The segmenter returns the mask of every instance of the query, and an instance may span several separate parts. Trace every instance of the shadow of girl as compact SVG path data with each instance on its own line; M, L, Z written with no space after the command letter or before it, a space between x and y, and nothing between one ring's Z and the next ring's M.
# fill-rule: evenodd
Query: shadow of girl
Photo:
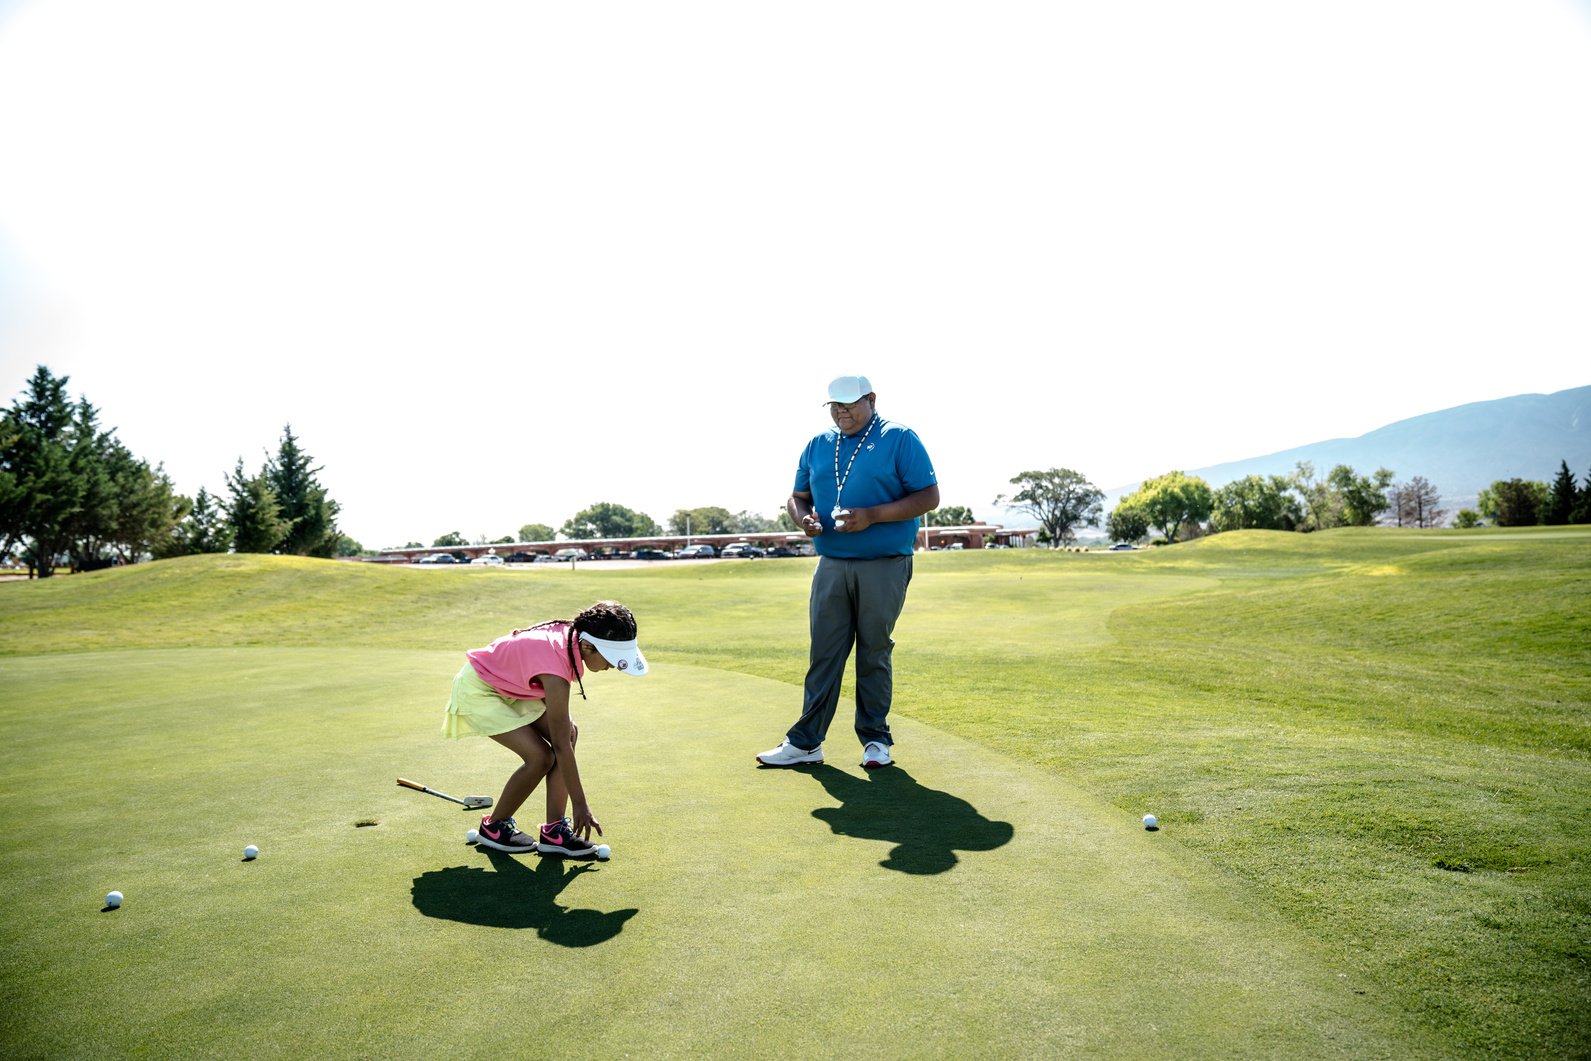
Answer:
M541 858L529 863L523 860L535 856L515 856L481 847L493 864L493 872L479 867L457 866L426 872L415 879L412 890L414 907L425 916L489 927L535 930L538 937L565 947L585 947L603 943L618 935L627 921L639 912L633 908L604 913L586 909L569 909L556 903L556 897L578 877L598 867L588 863L569 864L562 858Z
M991 851L1013 839L1014 829L1009 823L987 820L967 800L924 786L898 765L876 770L860 778L830 766L819 765L807 771L819 779L830 795L841 801L841 806L814 809L813 816L827 823L836 835L891 842L897 845L880 865L888 869L913 874L934 874L948 871L958 863L957 851Z

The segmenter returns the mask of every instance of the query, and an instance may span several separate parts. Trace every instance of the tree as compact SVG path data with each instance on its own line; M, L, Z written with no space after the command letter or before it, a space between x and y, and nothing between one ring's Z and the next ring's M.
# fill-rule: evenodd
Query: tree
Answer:
M463 535L456 531L451 531L440 536L432 542L433 547L456 547L469 544Z
M186 555L224 553L230 548L232 540L231 528L227 525L225 512L213 497L202 486L185 513L180 516L176 528L166 543L156 547L153 551L157 559Z
M363 555L367 551L362 544L343 533L339 532L333 551L334 557L343 558Z
M1333 494L1333 506L1342 525L1364 527L1373 526L1380 514L1392 506L1386 494L1395 473L1385 468L1378 469L1371 477L1360 476L1349 465L1341 464L1334 467L1328 476L1327 481Z
M1123 503L1116 506L1107 518L1107 531L1111 540L1130 544L1138 542L1148 535L1150 525L1148 517L1141 508Z
M1214 494L1204 479L1186 476L1182 471L1173 471L1161 476L1147 480L1120 504L1141 509L1150 527L1160 528L1168 543L1174 543L1183 524L1198 524L1209 517L1214 503Z
M1538 524L1542 508L1549 493L1545 483L1514 478L1506 481L1497 481L1480 493L1476 504L1481 514L1491 519L1496 526L1533 526Z
M523 526L519 529L517 541L524 542L549 542L555 540L555 531L551 526L537 523L531 523Z
M1215 532L1250 529L1279 530L1296 530L1303 520L1299 502L1292 492L1292 483L1285 477L1251 475L1224 485L1213 493L1211 523Z
M110 467L113 504L112 518L105 533L105 542L124 563L130 564L165 548L192 507L188 499L177 494L162 465L151 468L145 461L135 459L118 441L114 448L115 458Z
M1591 473L1589 471L1576 495L1576 504L1570 520L1576 524L1582 524L1591 523Z
M1303 461L1298 463L1291 482L1303 499L1306 514L1301 530L1322 530L1340 526L1372 526L1380 514L1391 506L1386 494L1395 473L1383 467L1371 476L1360 476L1348 465L1336 465L1324 479L1316 479L1313 462Z
M1460 510L1455 517L1453 526L1458 529L1473 529L1481 524L1479 513L1471 509L1466 508Z
M1300 461L1295 466L1295 471L1290 481L1292 486L1302 496L1305 518L1299 529L1305 531L1323 530L1336 525L1336 515L1332 508L1332 498L1329 486L1325 481L1316 479L1312 461Z
M61 524L62 539L73 571L94 570L111 563L102 559L105 546L104 539L115 518L116 500L111 468L124 455L129 463L133 458L114 439L112 433L100 429L97 409L80 398L73 411L69 468L79 490L77 507Z
M288 523L281 517L279 503L265 475L247 476L240 457L233 472L226 479L230 497L225 504L230 533L235 551L239 553L273 553L286 534Z
M1098 526L1102 515L1103 492L1095 487L1080 473L1067 468L1052 468L1046 471L1024 471L1010 480L1011 485L1021 487L1014 495L999 495L992 504L1008 506L1028 513L1038 520L1052 546L1058 547L1075 538L1074 528L1080 525Z
M567 520L561 529L566 538L577 540L603 538L647 537L661 533L658 525L647 515L610 502L597 502Z
M1578 493L1575 479L1565 460L1561 462L1561 467L1551 486L1542 510L1542 523L1549 525L1566 525L1572 522L1576 506Z
M924 518L925 526L965 526L977 523L972 511L969 507L951 505L938 508L926 514Z
M84 402L75 408L65 392L70 377L55 377L45 366L38 366L24 393L5 414L0 430L0 457L5 475L4 526L0 526L0 536L8 553L14 545L24 544L31 573L43 578L52 575L58 558L70 548L74 521L78 519L88 499L87 469L93 464L88 453L99 437L83 438L84 424L93 425L93 410Z
M694 535L739 533L733 530L734 516L726 509L719 507L703 507L677 510L669 519L669 533L675 535L690 534Z
M1395 485L1390 491L1389 496L1396 525L1426 528L1437 526L1448 513L1439 507L1440 495L1436 487L1420 476L1415 476L1409 482Z
M749 534L754 533L766 533L777 529L777 523L776 519L758 515L746 510L734 515L731 519L731 533Z
M325 490L316 477L321 468L311 466L314 460L300 447L289 423L284 428L277 455L267 462L264 475L278 501L280 516L287 526L281 541L270 551L291 555L326 557L332 556L340 536L335 521L340 507L328 498Z

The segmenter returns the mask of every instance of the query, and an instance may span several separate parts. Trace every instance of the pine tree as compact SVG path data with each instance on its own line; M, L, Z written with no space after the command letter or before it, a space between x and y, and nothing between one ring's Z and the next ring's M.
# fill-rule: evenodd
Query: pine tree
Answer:
M280 516L280 505L265 475L247 476L240 457L233 472L227 476L227 485L231 496L226 505L228 521L235 551L241 553L276 553L288 530L288 523Z
M88 463L80 443L81 419L92 421L92 408L77 409L67 398L68 377L56 377L42 364L30 379L25 393L5 414L0 429L0 521L0 537L8 553L12 545L22 544L32 571L42 578L52 575L56 561L72 544L72 525L84 508L87 486L84 470Z
M1588 473L1576 495L1576 504L1572 517L1572 522L1576 524L1584 524L1591 523L1591 472Z
M329 499L315 476L321 469L312 466L312 458L299 445L289 425L285 425L277 456L267 464L264 474L280 506L280 517L287 523L287 529L274 551L286 554L326 557L333 556L340 537L336 524L337 504Z
M1575 480L1565 460L1561 462L1560 471L1553 481L1546 501L1542 509L1542 522L1547 525L1566 525L1572 521L1578 498L1578 493Z

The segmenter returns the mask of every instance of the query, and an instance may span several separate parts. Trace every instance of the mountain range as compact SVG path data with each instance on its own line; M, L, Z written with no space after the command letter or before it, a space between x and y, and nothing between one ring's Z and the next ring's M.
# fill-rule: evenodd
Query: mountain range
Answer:
M1217 488L1250 475L1290 475L1300 461L1310 461L1320 477L1341 463L1366 476L1383 467L1393 470L1396 483L1421 475L1436 487L1449 514L1474 505L1478 493L1496 481L1517 478L1551 483L1565 459L1579 483L1591 475L1591 385L1547 394L1528 394L1462 405L1398 421L1357 437L1327 440L1261 456L1185 471ZM1105 491L1104 512L1109 513L1121 499L1141 485L1136 483Z

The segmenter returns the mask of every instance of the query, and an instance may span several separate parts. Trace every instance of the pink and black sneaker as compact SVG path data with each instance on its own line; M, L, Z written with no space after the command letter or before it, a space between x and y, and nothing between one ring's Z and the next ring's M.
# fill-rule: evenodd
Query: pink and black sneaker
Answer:
M572 858L585 858L594 857L597 846L579 837L573 832L569 818L565 817L555 822L544 824L540 827L539 838L535 845L536 850L542 855L556 855Z
M500 821L492 819L489 815L482 818L477 834L478 843L487 847L514 854L523 854L535 849L536 845L529 835L518 830L512 818Z

